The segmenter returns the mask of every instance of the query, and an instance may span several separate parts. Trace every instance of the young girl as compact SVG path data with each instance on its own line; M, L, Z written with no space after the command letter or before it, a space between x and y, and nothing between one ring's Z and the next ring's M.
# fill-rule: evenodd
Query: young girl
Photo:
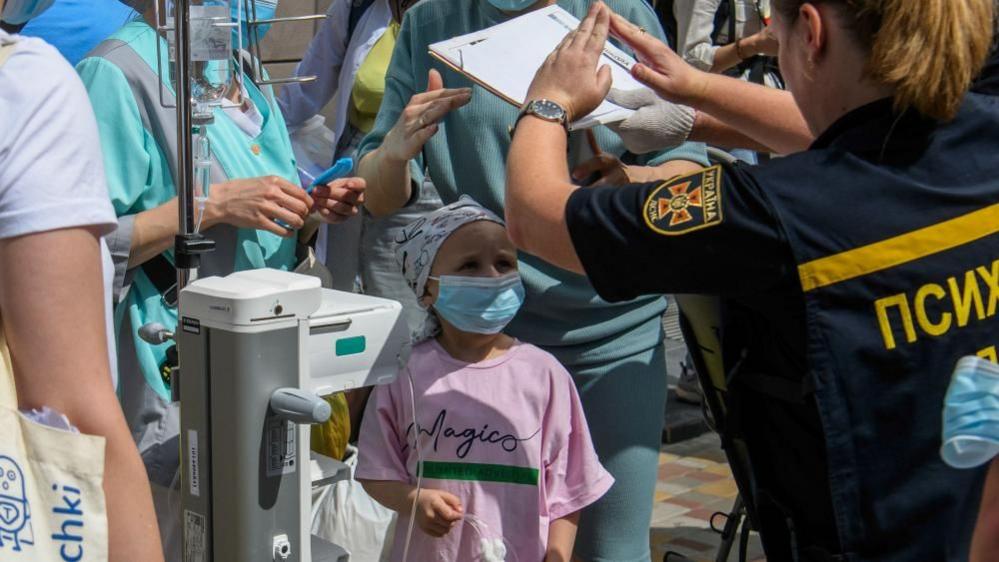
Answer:
M569 562L572 553L579 511L601 497L614 482L596 457L577 393L569 374L550 354L501 333L522 305L524 293L517 268L517 255L501 218L465 197L409 225L402 233L398 255L403 274L419 300L439 323L435 337L415 346L407 367L393 384L375 388L363 421L356 477L372 497L400 514L391 560L400 561L407 546L410 562L501 560L516 562ZM411 530L410 515L415 503L416 532ZM416 472L422 459L422 476Z

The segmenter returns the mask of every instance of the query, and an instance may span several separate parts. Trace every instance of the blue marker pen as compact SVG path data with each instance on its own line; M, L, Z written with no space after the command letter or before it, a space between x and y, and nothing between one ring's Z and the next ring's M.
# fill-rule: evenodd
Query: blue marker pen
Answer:
M344 157L336 161L332 166L317 177L314 177L306 171L300 169L300 172L312 179L311 183L305 188L306 193L311 195L313 191L316 187L347 176L353 171L354 163L353 158L349 157ZM274 221L283 227L291 230L291 227L280 220L276 219Z
M354 165L354 160L350 157L346 157L337 160L332 166L317 177L312 178L311 184L306 188L306 192L311 194L315 187L326 184L334 180L345 177L353 171ZM311 175L305 172L307 176L312 177Z

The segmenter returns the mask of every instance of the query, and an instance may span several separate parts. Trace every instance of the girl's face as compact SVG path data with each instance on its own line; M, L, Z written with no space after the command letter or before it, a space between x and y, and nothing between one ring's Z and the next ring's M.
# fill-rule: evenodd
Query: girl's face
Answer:
M440 248L431 269L430 276L499 277L518 270L518 266L516 250L504 227L490 221L481 220L464 225L450 235ZM425 303L429 305L436 302L439 291L439 283L431 278L427 284Z

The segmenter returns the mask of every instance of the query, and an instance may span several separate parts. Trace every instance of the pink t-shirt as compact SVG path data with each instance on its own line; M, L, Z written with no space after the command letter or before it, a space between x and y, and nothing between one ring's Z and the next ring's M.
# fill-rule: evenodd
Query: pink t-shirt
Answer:
M394 383L374 389L362 423L356 479L416 482L417 457L412 448L412 414L409 373L413 378L424 467L423 488L446 490L460 498L465 513L474 515L485 537L469 522L457 526L446 536L437 540L415 527L408 560L424 562L480 560L482 539L505 539L508 560L539 562L545 557L549 523L576 512L602 497L614 480L601 465L593 447L577 392L568 372L551 355L534 346L519 342L503 356L471 365L454 359L433 339L414 348L408 366ZM400 560L410 517L402 512L396 528L392 560Z

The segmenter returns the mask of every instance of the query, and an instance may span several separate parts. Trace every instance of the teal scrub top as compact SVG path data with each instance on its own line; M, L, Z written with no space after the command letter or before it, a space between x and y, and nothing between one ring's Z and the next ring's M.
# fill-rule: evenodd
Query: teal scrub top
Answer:
M103 58L87 57L76 66L88 91L98 123L110 196L117 216L133 215L160 206L177 195L165 152L176 148L158 146L152 133L143 126L136 99L127 77L118 66ZM288 133L282 116L269 87L262 91L248 81L246 90L263 118L262 132L255 138L248 137L221 109L215 109L215 122L207 127L213 154L230 180L275 175L297 184L299 179ZM166 400L170 392L159 372L169 345L153 346L141 340L135 330L150 322L159 322L171 329L177 325L176 310L166 306L160 294L140 268L136 268L128 293L116 310L116 327L119 333L126 313L133 333L126 336L133 338L141 371L149 386ZM290 271L295 265L295 240L252 229L238 229L236 248L215 250L232 252L236 270L268 267ZM110 37L129 44L156 74L156 40L160 41L161 77L172 94L168 79L167 44L143 20L137 19L128 23ZM158 104L159 97L154 89L149 99ZM172 262L172 249L165 254Z
M429 56L429 44L490 27L511 18L485 1L424 0L406 12L387 75L383 101L374 128L357 149L357 160L381 145L412 96L426 90L429 69L439 69L448 88L471 87L472 102L446 115L439 130L426 144L412 167L413 180L419 185L426 169L443 201L450 204L465 193L503 217L506 179L506 161L511 142L509 129L516 121L520 110ZM571 368L605 363L636 355L659 344L661 334L660 319L667 305L661 297L644 297L624 303L609 303L599 298L585 276L571 273L522 252L519 267L527 292L526 303L506 332L546 349ZM666 39L652 8L640 0L606 0L615 12L643 27L660 40ZM689 160L705 166L708 162L704 145L688 143L676 148L638 157L637 164L654 166L670 160ZM620 138L605 126L592 129L604 152L620 157L627 151ZM568 161L572 167L590 158L585 133L570 134ZM579 18L586 16L591 0L559 0L557 4Z

